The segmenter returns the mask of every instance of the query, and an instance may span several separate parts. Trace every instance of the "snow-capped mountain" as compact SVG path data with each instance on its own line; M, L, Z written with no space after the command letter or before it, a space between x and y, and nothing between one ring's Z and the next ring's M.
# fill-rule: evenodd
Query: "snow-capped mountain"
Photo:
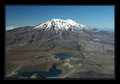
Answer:
M52 29L50 28L57 30L70 30L68 29L75 30L83 30L81 29L87 30L91 30L92 28L82 24L78 23L77 22L70 19L65 20L59 19L54 19L41 23L33 28L34 29L42 29L40 28L48 29Z
M48 21L38 24L40 25L34 26L26 26L20 27L14 30L9 31L5 31L8 33L6 33L7 39L7 46L16 46L20 45L21 46L30 44L39 43L39 45L43 45L45 43L46 47L48 45L54 46L53 44L57 45L59 43L56 41L60 40L58 41L67 40L65 39L72 41L80 41L78 40L82 39L86 40L94 38L94 33L99 33L95 31L97 30L96 29L89 27L85 25L79 23L70 19L65 20L59 19L53 19ZM60 44L59 46L61 46Z

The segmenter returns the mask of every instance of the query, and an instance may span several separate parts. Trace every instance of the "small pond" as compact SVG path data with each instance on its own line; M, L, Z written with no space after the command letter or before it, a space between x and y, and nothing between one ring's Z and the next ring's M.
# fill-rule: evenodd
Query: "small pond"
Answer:
M66 58L73 57L71 55L67 54L55 54L55 57L62 58Z

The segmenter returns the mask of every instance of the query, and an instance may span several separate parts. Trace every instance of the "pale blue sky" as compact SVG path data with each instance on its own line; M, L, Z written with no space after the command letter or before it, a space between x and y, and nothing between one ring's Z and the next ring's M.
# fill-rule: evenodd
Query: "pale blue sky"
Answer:
M49 20L54 18L63 19L70 19L75 20L75 21L85 25L97 28L114 28L114 5L108 5L104 6L104 5L95 6L93 5L89 6L71 5L61 6L63 5L56 6L58 5L50 6L38 6L34 5L28 6L20 5L22 6L16 6L14 6L10 5L6 6L6 26L17 26L32 25L36 25L40 23L41 22Z

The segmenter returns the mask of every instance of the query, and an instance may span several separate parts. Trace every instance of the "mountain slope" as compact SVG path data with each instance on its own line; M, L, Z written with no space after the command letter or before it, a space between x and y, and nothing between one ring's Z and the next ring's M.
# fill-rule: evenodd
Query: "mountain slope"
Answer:
M6 31L6 67L6 71L7 75L11 73L17 69L15 68L21 68L19 71L33 71L44 70L48 70L51 64L54 63L61 69L62 69L63 73L62 75L71 71L70 67L68 65L64 66L62 66L64 61L64 59L60 60L61 59L56 59L52 56L54 55L63 53L71 55L72 57L69 62L69 64L75 69L72 69L71 75L67 76L71 78L74 77L81 77L75 73L75 72L79 73L83 71L88 71L89 73L89 70L96 71L97 73L101 73L114 74L114 47L114 36L111 34L107 32L102 31L98 31L95 29L82 24L81 24L69 19L67 20L56 19L52 19L52 20L47 21L35 26L29 26L21 27L11 30ZM78 65L81 65L82 62L82 67ZM21 65L23 65L22 69L21 66Z
M75 39L77 40L79 38L84 38L86 37L88 39L93 37L87 33L85 32L93 32L96 30L94 29L78 23L74 21L69 19L67 20L56 19L52 19L52 20L44 22L36 26L31 26L21 27L16 29L10 30L6 32L6 42L7 46L12 45L16 46L16 45L20 46L30 44L32 43L42 41L39 44L44 40L44 42L46 41L50 42L50 40L53 41L53 39L57 40L61 39L65 40L63 39L69 39L73 40Z

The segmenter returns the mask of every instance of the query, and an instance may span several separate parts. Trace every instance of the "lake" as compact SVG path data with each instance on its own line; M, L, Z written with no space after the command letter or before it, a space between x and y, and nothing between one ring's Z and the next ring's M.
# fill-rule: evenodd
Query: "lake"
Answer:
M62 71L61 70L56 68L57 69L54 69L49 72L43 71L38 71L28 72L24 72L18 73L21 75L25 77L30 77L34 75L34 74L38 74L36 75L40 77L40 78L44 78L55 77L62 73ZM71 57L71 55L67 54L56 54L55 57L62 58L67 58Z
M36 74L42 78L55 77L60 74L61 74L62 71L59 69L55 69L49 72L41 71L26 72L24 72L18 73L21 75L25 77L30 77L35 74Z
M71 57L71 55L67 54L56 54L55 57L62 58L67 58Z

